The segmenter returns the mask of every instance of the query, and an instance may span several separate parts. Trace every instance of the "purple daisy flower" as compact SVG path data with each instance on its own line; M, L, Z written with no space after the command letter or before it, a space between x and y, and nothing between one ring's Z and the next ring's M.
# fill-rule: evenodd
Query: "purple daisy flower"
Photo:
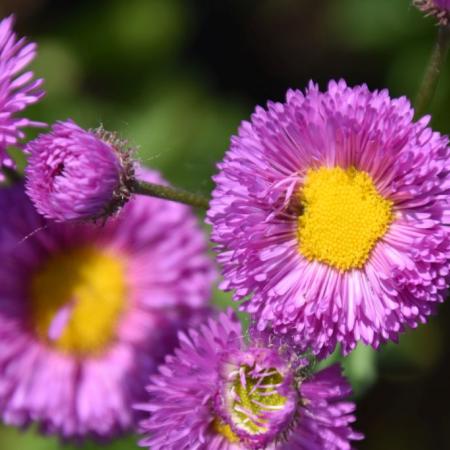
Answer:
M443 26L448 25L449 21L450 4L450 0L414 0L413 2L416 7L423 12L428 16L433 16L437 19L439 24Z
M269 102L267 111L258 106L250 121L243 123L214 179L217 184L208 214L224 275L223 289L235 289L235 300L253 294L243 306L244 310L252 314L258 330L268 329L297 343L301 352L310 347L317 356L329 353L341 342L344 354L353 349L359 340L378 348L380 342L397 339L406 326L415 327L426 319L444 299L449 280L450 241L449 237L450 207L448 199L450 185L448 139L427 127L429 116L413 123L413 112L407 98L391 99L386 90L370 92L365 85L349 88L344 81L332 82L323 94L313 82L305 93L289 90L285 104Z
M15 115L24 110L27 106L35 103L41 99L44 93L40 88L44 80L40 79L35 80L32 71L22 73L23 69L33 60L36 54L36 43L27 43L24 38L19 39L13 31L14 15L0 21L0 166L14 167L14 163L7 153L7 147L17 144L25 136L21 128L29 126L42 126L43 124L23 118L19 118Z
M260 346L256 341L252 344L246 344L243 339L241 326L231 311L221 314L218 320L211 319L197 330L193 329L179 335L180 345L173 355L167 356L165 363L159 369L159 374L153 376L147 389L150 394L150 401L137 407L150 413L150 417L141 423L141 431L147 435L139 444L155 450L255 450L259 449L276 450L350 450L352 440L362 439L362 435L352 430L354 404L344 399L352 392L337 364L306 379L296 362L275 348Z
M132 428L138 418L131 405L145 397L145 382L162 358L176 344L176 330L203 317L206 312L214 271L206 253L206 241L189 208L175 203L147 197L132 198L118 216L103 226L88 224L59 224L47 222L35 210L21 186L0 189L0 207L4 215L0 227L0 396L0 415L6 424L23 427L37 421L43 433L58 434L64 439L81 439L87 436L104 441ZM156 173L142 172L143 178L154 183L162 181Z
M27 145L25 151L30 155L26 169L26 190L39 213L48 218L59 222L107 217L118 211L130 197L134 175L134 167L131 152L126 146L126 142L119 139L113 134L100 129L95 132L83 130L71 120L56 123L50 133L41 135Z

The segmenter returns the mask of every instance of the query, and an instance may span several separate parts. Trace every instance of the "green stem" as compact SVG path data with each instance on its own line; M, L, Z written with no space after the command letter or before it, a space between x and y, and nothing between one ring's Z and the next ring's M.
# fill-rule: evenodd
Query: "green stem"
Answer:
M450 30L449 26L440 26L439 29L437 39L432 53L423 79L416 98L415 105L416 118L420 117L427 112L436 90L441 72L447 57L450 44Z
M133 191L137 194L155 197L186 204L204 209L208 209L209 202L208 198L198 194L194 194L190 192L177 188L150 183L142 181L136 181L133 187Z

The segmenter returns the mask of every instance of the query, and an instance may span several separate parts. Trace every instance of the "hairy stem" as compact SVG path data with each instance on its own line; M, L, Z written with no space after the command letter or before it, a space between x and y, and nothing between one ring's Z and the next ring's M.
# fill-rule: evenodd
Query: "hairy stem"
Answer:
M426 71L417 95L415 103L415 110L417 118L427 112L436 90L441 72L447 57L450 43L450 30L449 26L440 26L439 29L436 42L431 55Z
M137 194L155 197L167 200L186 204L204 209L208 209L209 199L202 195L196 194L177 188L150 183L143 181L136 181L133 187L133 191Z

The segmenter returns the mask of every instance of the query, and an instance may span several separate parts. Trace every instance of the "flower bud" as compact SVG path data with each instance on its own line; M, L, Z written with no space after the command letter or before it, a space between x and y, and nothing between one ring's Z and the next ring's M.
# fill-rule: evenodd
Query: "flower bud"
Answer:
M123 206L130 196L134 179L134 167L131 150L127 147L126 142L121 140L113 133L107 132L103 128L87 131L81 128L72 121L67 121L54 124L51 132L40 136L26 145L26 151L30 156L26 170L26 190L39 213L48 218L58 222L78 220L93 220L110 216Z

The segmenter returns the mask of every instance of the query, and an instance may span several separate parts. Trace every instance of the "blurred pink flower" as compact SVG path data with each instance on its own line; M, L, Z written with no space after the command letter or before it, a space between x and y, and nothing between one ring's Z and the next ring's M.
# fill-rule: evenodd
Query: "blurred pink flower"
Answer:
M34 79L34 74L30 71L22 73L23 69L33 60L36 54L36 43L27 43L24 38L18 38L13 30L15 16L10 16L0 22L0 166L14 167L14 162L7 153L7 148L18 144L25 136L21 128L29 126L43 126L44 124L15 116L28 106L35 103L41 99L45 92L41 88L43 79Z
M138 415L131 405L145 398L145 384L161 359L176 344L176 331L187 326L207 312L214 270L206 252L206 240L189 207L149 197L133 197L115 218L103 225L48 222L39 215L25 194L22 185L0 189L0 209L2 213L0 233L0 415L6 424L23 427L36 422L46 434L58 434L64 439L82 439L89 436L104 441L132 428ZM163 182L156 172L143 171L142 176L148 181Z

